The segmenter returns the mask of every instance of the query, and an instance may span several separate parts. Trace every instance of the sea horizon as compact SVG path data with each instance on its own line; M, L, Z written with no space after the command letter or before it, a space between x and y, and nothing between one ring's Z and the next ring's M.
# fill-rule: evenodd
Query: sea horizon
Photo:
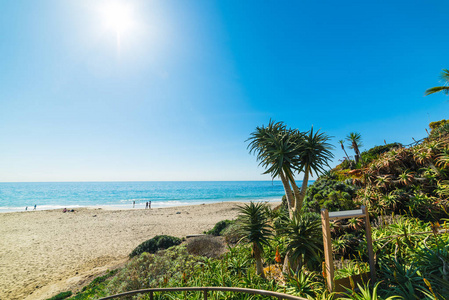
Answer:
M0 213L33 210L36 204L36 210L45 210L69 208L74 209L84 207L104 207L114 209L144 209L147 202L151 201L151 207L155 208L205 204L235 201L239 202L260 201L281 201L284 191L281 181L277 180L271 181L264 180L244 181L237 180L233 181L91 181L39 182L0 182Z

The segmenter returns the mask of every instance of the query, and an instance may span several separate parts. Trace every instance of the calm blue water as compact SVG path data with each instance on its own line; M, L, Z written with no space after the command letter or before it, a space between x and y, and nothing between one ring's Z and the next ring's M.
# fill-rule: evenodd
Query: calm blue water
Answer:
M136 201L136 208L145 208L145 201L151 201L154 208L161 207L189 205L227 201L248 201L252 200L265 201L280 201L284 192L281 181L226 181L224 182L74 182L44 183L0 183L0 212L23 211L27 205L29 210L33 208L36 203L38 210L64 208L72 208L90 206L110 206L118 208L132 208L132 202Z

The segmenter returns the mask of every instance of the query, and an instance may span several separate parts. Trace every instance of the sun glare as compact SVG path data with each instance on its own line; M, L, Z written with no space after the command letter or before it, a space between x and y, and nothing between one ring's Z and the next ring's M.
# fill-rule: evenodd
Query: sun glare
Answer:
M102 10L103 20L106 28L113 30L118 33L122 33L131 29L134 25L134 20L132 8L128 5L124 3L118 2L110 2L105 4L104 8Z

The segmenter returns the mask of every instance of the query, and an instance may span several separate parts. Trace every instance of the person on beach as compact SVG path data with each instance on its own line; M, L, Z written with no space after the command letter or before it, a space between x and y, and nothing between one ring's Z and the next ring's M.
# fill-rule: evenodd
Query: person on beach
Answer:
M151 201L149 201L149 203L148 208L151 209Z
M33 211L34 210L36 210L37 205L35 203Z
M66 213L67 211L67 209L65 207L63 210L63 213Z
M148 202L146 202L146 206L145 209L148 209Z
M28 208L26 205L25 211L27 211L27 207Z
M135 208L135 201L133 201L133 208Z

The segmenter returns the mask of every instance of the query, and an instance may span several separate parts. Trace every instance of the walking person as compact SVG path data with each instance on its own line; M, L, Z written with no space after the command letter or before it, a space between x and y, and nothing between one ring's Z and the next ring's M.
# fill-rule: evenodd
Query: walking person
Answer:
M151 209L151 201L149 201L149 209Z
M35 203L33 211L34 210L36 210L37 205Z
M146 206L145 209L148 209L148 202L146 202Z
M133 201L133 208L135 208L135 201Z

